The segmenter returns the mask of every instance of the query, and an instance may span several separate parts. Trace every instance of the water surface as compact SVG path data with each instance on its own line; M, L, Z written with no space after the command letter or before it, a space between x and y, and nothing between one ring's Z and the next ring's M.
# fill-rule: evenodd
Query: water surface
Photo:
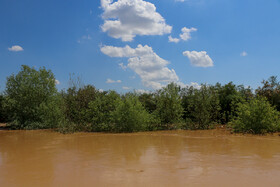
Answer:
M274 135L262 136L232 135L223 130L211 130L207 131L170 131L123 134L83 133L65 135L50 131L0 131L0 186L75 186L184 186L280 186L280 136Z

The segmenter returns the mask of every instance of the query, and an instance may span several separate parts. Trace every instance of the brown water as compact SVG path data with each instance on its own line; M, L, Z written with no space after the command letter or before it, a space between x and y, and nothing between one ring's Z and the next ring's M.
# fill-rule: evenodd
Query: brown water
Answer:
M49 131L0 131L0 186L33 186L37 187L48 186L123 186L280 186L280 136L275 135L259 136L232 135L222 130L213 130L209 131L176 131L150 132L130 134L112 134L84 133L65 135Z

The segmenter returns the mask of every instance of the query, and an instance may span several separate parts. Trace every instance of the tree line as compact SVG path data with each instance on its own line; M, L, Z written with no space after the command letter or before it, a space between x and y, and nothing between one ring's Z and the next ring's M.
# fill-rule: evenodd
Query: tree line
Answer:
M13 74L7 77L6 88L4 92L0 94L0 122L6 123L13 129L55 129L64 133L81 131L90 132L128 132L162 130L179 129L209 129L213 128L218 124L222 124L236 132L259 134L276 132L280 131L280 84L275 76L263 81L262 86L254 91L249 87L245 87L242 85L236 85L231 82L224 85L218 83L214 85L201 84L199 88L191 86L181 87L175 83L171 83L161 89L147 93L130 92L125 94L120 94L113 90L105 91L101 91L97 89L92 85L84 85L77 79L70 79L71 84L67 90L58 91L56 87L54 74L49 70L43 67L38 69L24 65L17 74Z

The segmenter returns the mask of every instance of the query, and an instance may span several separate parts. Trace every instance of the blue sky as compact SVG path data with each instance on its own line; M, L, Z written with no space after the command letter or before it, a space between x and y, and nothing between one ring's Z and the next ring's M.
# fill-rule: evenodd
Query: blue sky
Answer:
M192 85L203 83L215 84L216 82L225 83L232 81L237 84L251 85L254 89L258 87L262 80L274 75L279 76L280 62L279 54L280 48L280 0L187 0L183 1L169 0L120 0L116 1L104 0L69 0L65 1L49 0L0 0L0 90L4 90L7 75L18 72L22 64L38 67L44 66L51 69L60 83L56 86L60 89L68 87L69 74L73 73L81 78L85 84L92 84L99 89L107 90L112 89L122 92L137 90L153 90L165 85L171 81L184 85ZM169 41L170 36L177 39L177 43Z

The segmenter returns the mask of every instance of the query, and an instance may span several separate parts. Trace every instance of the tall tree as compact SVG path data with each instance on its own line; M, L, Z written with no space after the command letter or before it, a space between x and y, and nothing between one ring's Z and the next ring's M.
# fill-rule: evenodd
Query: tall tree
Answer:
M183 112L182 101L180 94L180 90L181 90L180 86L179 86L174 83L171 83L157 92L157 104L156 115L159 117L161 124L175 124L181 121L182 119Z
M40 68L37 70L28 66L23 65L20 71L15 76L14 74L8 77L6 87L7 103L13 122L14 127L19 128L52 128L56 126L59 122L61 115L60 109L59 107L60 99L58 95L55 83L55 79L54 75L51 71L44 68Z

